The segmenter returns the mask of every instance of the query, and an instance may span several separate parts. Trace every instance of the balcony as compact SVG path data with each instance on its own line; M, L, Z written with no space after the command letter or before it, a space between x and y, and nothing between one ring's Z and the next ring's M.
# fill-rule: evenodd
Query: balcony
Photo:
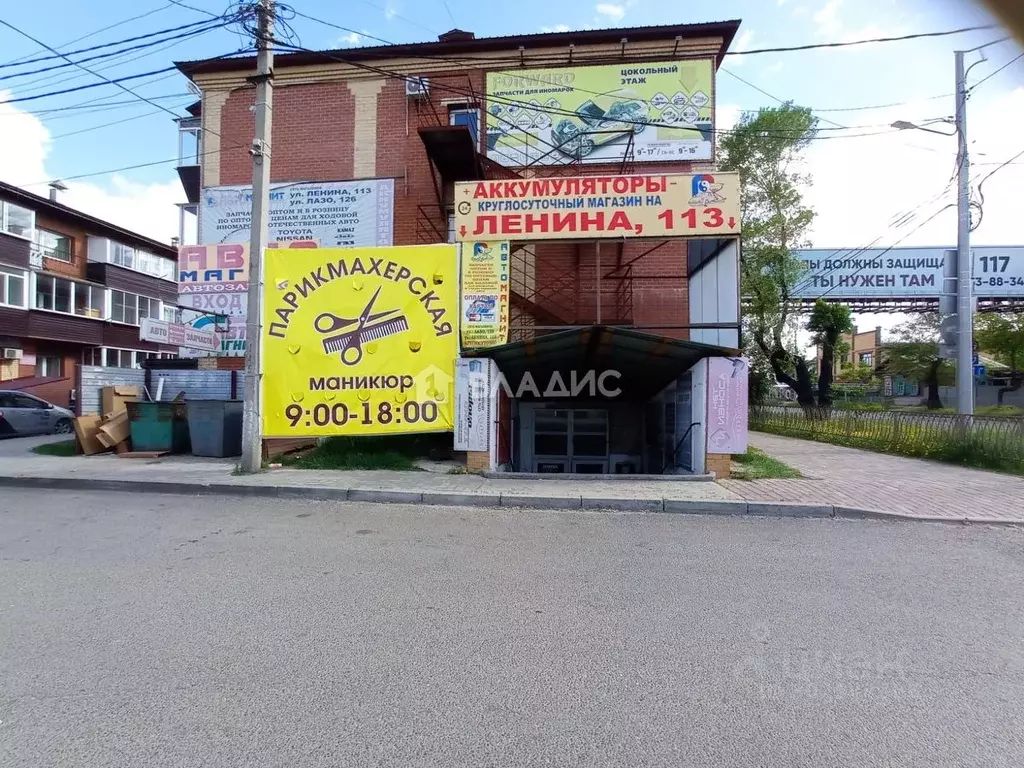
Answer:
M181 182L189 203L198 203L200 196L201 184L200 175L202 148L201 133L201 118L197 117L179 118L179 154L177 170Z

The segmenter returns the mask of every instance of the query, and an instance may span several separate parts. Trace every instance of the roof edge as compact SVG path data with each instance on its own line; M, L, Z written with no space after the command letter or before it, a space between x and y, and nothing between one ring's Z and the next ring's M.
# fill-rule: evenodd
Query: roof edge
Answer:
M679 37L721 36L723 43L716 62L720 65L740 26L742 20L734 19L723 21L621 28L582 30L467 39L447 42L435 41L302 52L278 53L275 57L275 67L321 62L324 57L346 61L379 60L382 56L407 57L464 54L513 49L522 46L618 43L624 38L630 41L637 42ZM175 62L175 66L188 77L201 74L255 69L256 56L246 56Z
M139 245L163 257L177 259L177 252L174 246L137 233L78 210L67 205L33 193L11 184L0 181L0 198L8 199L11 203L22 204L38 212L43 212L56 218L65 218L97 228L104 233L108 233L129 244Z

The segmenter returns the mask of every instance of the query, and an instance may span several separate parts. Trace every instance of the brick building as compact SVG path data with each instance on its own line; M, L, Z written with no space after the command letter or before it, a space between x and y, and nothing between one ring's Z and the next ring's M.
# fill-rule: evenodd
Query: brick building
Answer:
M174 274L176 249L70 208L57 200L57 187L49 200L0 181L0 388L27 390L62 407L71 403L78 364L137 367L150 356L175 356L177 349L140 341L139 324L144 317L172 318L178 300Z
M271 184L390 178L394 182L392 243L397 246L453 241L453 184L464 181L713 171L714 76L740 22L727 22L480 38L456 29L431 42L325 51L275 52ZM489 463L535 471L624 471L703 470L704 427L690 403L700 401L687 374L706 356L727 354L739 348L738 238L732 237L698 239L637 239L512 242L510 262L510 343L492 354L506 376L575 365L618 365L629 380L627 403L574 400L570 407L524 398L503 406ZM182 122L190 149L179 170L193 211L202 209L207 190L251 183L254 88L249 80L256 64L253 56L177 64L203 93L197 116ZM573 127L556 101L519 101L488 92L488 76L498 73L516 81L532 72L610 66L621 67L623 87L613 93L596 93L581 110L602 113L592 132ZM638 137L646 127L626 118L611 119L612 111L629 107L685 121L703 149L669 157L651 153ZM495 131L494 120L551 125L570 133L550 150L538 144L510 151L512 129ZM680 71L676 90L622 104L628 73ZM533 444L537 420L556 425L556 460ZM571 449L575 421L585 430L604 431L604 440L586 440L592 453L576 456ZM708 67L708 93L685 81L684 73L698 64Z

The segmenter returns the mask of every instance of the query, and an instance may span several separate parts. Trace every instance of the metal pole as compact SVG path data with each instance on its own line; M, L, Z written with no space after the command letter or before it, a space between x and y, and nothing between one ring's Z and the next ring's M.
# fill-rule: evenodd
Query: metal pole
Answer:
M956 86L956 111L955 115L959 146L958 163L958 189L957 288L957 411L959 415L970 416L974 413L973 360L973 323L974 307L972 277L972 256L970 250L970 219L969 166L966 117L966 105L967 93L963 51L956 51L955 56Z
M251 150L253 158L253 180L249 261L249 283L247 306L242 461L242 470L251 473L260 471L262 463L261 424L262 420L261 383L262 371L261 356L263 272L263 251L267 242L271 146L273 49L271 43L274 27L274 0L260 0L258 8L257 62L255 106L255 133Z

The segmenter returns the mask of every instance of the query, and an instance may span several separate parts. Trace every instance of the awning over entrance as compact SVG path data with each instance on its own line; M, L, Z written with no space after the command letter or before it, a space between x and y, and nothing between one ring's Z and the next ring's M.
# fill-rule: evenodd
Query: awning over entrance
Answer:
M557 372L568 389L574 371L577 382L592 370L598 378L604 371L618 371L620 376L608 379L609 387L622 389L618 400L647 401L701 359L713 356L739 356L738 350L693 342L678 340L622 328L603 326L588 326L543 335L532 340L465 352L467 356L487 357L493 359L514 392L518 391L519 384L526 373L530 374L542 395L553 375Z

